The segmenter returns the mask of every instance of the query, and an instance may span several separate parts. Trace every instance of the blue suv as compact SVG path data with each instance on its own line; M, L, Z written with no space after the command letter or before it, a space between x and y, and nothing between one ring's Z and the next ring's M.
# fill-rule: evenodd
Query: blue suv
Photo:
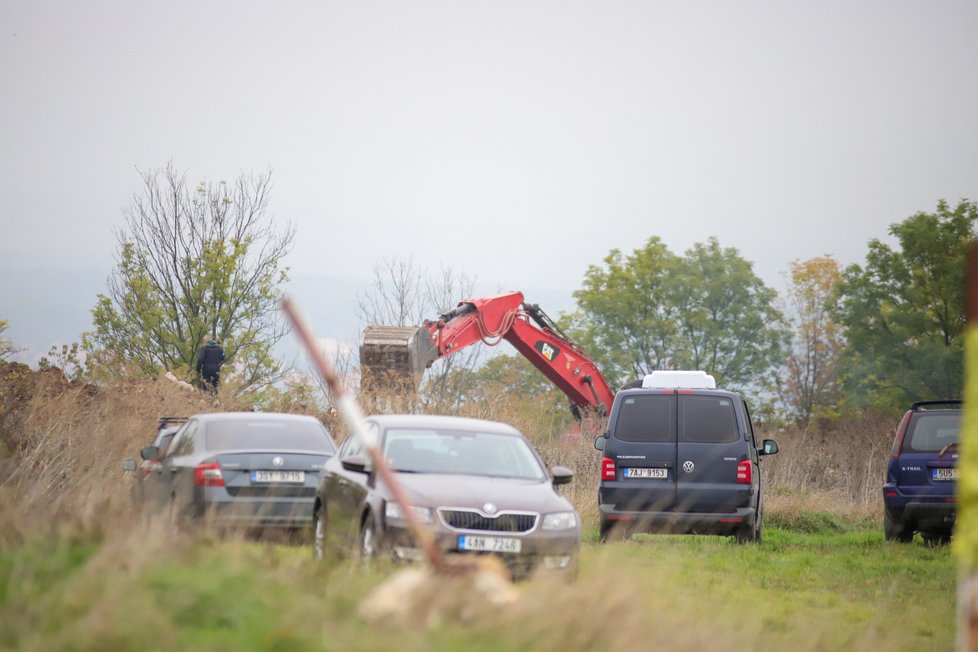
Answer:
M884 533L887 540L909 543L917 531L927 543L946 543L950 538L956 515L955 482L958 476L958 446L962 404L960 400L918 401L905 414L899 426L891 449L883 491L884 513Z
M717 389L713 377L698 371L657 371L644 378L640 387L623 389L617 393L610 413L608 431L594 442L603 455L598 495L602 541L627 538L636 532L714 534L735 536L738 542L761 542L763 505L760 457L778 452L776 441L766 440L758 448L747 405L738 393Z

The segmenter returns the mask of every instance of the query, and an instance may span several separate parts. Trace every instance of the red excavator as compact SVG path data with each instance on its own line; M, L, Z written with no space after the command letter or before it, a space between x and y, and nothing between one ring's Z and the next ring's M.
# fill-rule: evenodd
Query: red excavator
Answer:
M595 365L575 342L570 340L537 305L525 303L522 292L512 292L485 298L461 300L456 308L442 315L435 321L425 320L421 327L370 326L364 330L360 346L361 368L370 373L390 373L419 380L424 370L436 360L477 342L493 345L504 339L509 342L553 383L570 398L575 414L580 416L580 409L588 410L599 416L606 416L611 407L614 395Z

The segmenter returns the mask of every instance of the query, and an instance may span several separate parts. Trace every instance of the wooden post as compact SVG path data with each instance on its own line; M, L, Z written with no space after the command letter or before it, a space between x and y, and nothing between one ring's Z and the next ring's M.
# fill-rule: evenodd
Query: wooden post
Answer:
M422 525L417 515L411 507L395 475L379 450L378 443L370 430L365 427L365 418L359 407L345 389L320 348L316 346L312 331L288 297L283 302L282 306L304 348L317 371L327 384L336 404L336 408L351 430L351 434L358 436L365 442L367 451L378 477L388 486L405 519L416 542L423 551L428 562L435 571L444 571L443 558L430 531Z

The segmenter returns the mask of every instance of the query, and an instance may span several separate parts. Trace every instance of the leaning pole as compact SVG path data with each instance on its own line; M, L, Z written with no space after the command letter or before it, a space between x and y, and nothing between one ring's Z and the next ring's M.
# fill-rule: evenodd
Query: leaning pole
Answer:
M957 483L958 514L953 541L953 550L958 562L959 572L957 596L957 647L959 651L978 652L978 240L969 247L967 258L965 306L966 323L964 345L965 382L959 465L960 473Z

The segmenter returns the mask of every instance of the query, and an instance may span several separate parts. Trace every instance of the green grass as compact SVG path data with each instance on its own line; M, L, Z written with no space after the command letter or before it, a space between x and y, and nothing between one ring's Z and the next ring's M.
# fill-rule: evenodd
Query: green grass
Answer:
M357 618L358 602L389 574L391 569L369 570L346 563L314 564L306 548L207 539L159 540L145 533L111 537L100 543L62 536L0 545L0 648L28 650L389 650L636 650L662 646L670 649L871 650L949 649L953 646L955 570L948 549L885 543L879 531L828 526L811 531L767 528L762 546L738 546L728 539L714 537L646 536L627 543L583 545L580 578L571 584L544 579L521 583L519 601L465 623L446 618L409 627L377 626Z

